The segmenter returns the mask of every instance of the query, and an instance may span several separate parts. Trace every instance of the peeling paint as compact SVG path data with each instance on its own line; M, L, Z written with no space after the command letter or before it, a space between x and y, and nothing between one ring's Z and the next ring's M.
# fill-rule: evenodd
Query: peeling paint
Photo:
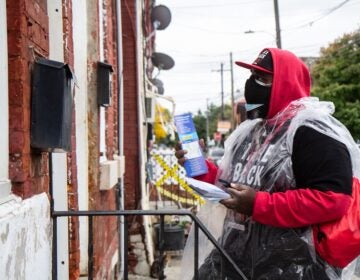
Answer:
M6 264L6 275L10 274L9 273L9 272L11 265L12 260L12 256L9 256Z
M26 265L25 258L24 252L25 254L25 245L26 231L23 227L21 230L22 231L17 233L17 239L19 242L16 247L15 250L15 267L17 267L14 274L15 279L25 279L25 269Z
M0 238L1 238L1 242L4 243L6 240L9 233L9 225L6 225L6 228L4 233L1 233Z
M49 214L50 208L49 202L46 193L43 193L24 200L17 198L0 206L0 265L1 279L19 279L26 280L35 279L40 280L51 279L51 248L52 236L50 216Z

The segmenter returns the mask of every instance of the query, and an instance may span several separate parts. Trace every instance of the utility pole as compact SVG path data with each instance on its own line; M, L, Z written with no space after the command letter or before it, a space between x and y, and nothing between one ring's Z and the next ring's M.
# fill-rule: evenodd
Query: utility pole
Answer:
M207 111L206 112L206 144L208 145L210 139L209 134L209 107L208 103L209 99L208 97L206 100Z
M276 25L276 44L279 49L281 49L282 48L281 43L281 34L279 18L278 1L276 0L274 0L275 19Z
M231 85L232 103L233 106L233 74L232 57L232 53L230 53L230 69L224 69L224 63L221 63L220 68L221 69L212 70L212 72L220 72L221 74L221 120L223 120L225 119L224 114L224 92L223 85L223 72L226 71L231 71Z
M234 124L234 113L233 115L234 109L234 83L233 66L233 59L232 52L230 52L230 64L231 82L231 110L232 114L231 121L231 129L233 130L235 125Z
M221 70L220 68L221 74L221 119L224 120L224 97L223 82L223 71L224 71L223 67L223 63L221 63Z

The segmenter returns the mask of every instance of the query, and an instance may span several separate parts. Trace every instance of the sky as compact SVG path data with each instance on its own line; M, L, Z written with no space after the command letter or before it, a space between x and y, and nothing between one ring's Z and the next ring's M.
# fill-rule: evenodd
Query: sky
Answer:
M157 0L155 5L165 5L171 10L171 22L166 29L156 31L155 52L165 53L174 59L175 65L172 69L159 71L155 69L153 73L153 77L161 80L164 85L164 96L172 98L175 103L175 114L180 114L188 112L197 113L199 109L204 113L208 105L213 104L221 107L221 83L220 64L224 63L223 81L224 103L230 104L231 96L230 52L234 62L238 60L252 63L264 47L276 47L276 34L274 4L273 0ZM360 0L278 0L282 48L291 51L301 57L319 57L321 47L325 47L345 33L353 32L360 27ZM243 85L251 72L233 64L235 100L243 94ZM171 111L173 107L171 103L165 99L158 98L159 102Z

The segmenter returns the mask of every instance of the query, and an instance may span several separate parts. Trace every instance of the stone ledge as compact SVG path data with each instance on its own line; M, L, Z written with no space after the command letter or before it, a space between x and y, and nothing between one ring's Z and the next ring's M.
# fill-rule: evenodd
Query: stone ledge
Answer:
M107 161L100 163L100 190L109 190L113 188L116 184L118 180L118 172L117 168L119 163L115 160L112 161Z

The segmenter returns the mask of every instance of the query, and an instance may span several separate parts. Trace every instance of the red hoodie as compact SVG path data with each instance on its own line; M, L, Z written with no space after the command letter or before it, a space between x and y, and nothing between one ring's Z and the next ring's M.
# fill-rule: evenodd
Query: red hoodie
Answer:
M345 213L350 202L350 196L342 193L337 193L330 191L321 191L313 189L310 187L271 194L263 191L258 191L255 198L253 210L253 220L260 223L280 227L301 227L333 220L342 217ZM300 98L310 96L310 87L311 83L310 74L304 63L297 57L289 51L273 48L267 48L271 53L273 61L273 80L271 96L267 119L271 120L277 113L285 109L291 102ZM217 168L208 161L209 173L196 178L211 183L215 183Z

